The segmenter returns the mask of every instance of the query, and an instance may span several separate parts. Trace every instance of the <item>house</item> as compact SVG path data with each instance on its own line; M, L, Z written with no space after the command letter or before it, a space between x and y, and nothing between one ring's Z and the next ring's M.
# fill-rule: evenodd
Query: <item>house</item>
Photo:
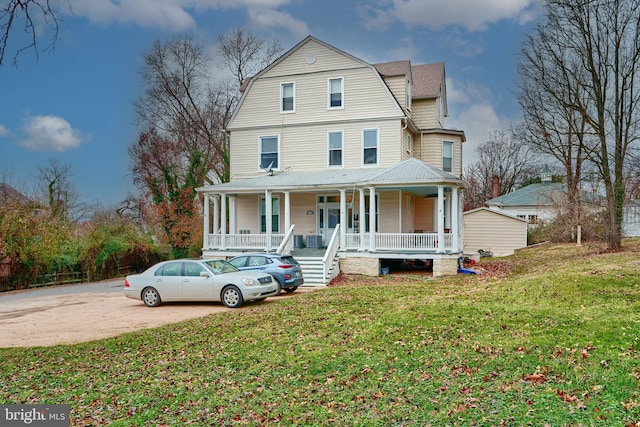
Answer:
M623 237L636 237L640 236L640 200L632 200L623 206L623 210L622 233Z
M517 250L527 246L527 220L496 210L485 208L478 208L463 213L464 223L464 248L466 253L476 253L480 250L489 251L495 256L504 256L511 255Z
M447 105L444 63L414 65L409 61L369 64L310 35L249 80L243 87L241 98L227 126L230 160L230 182L198 188L204 199L204 257L229 257L247 251L275 251L292 254L301 261L309 262L302 247L315 254L319 277L313 281L324 285L339 272L379 275L382 260L427 259L432 262L435 276L455 273L462 248L462 144L465 140L464 131L446 128ZM303 265L306 283L310 282L312 268Z
M541 174L541 182L528 185L512 192L496 197L485 202L490 209L511 215L516 217L525 219L528 224L534 225L546 222L552 220L555 214L555 207L565 199L565 185L562 183L556 183L552 182L550 170L546 165Z

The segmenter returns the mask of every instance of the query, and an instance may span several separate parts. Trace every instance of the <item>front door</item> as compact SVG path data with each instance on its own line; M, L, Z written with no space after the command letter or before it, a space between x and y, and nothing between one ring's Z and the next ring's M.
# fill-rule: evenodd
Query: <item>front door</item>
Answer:
M340 203L321 203L318 207L318 227L320 235L322 236L323 246L327 246L336 227L340 222Z

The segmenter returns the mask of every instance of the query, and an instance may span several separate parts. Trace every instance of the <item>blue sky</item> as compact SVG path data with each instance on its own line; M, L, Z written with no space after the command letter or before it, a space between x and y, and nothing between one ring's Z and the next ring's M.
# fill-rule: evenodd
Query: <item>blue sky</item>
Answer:
M464 149L465 163L473 160L476 145L493 130L506 129L520 117L515 96L517 55L525 35L531 31L540 15L535 0L158 0L60 0L53 3L60 12L60 32L54 49L49 51L46 26L39 27L45 36L39 42L39 57L30 49L18 56L17 67L12 66L14 51L9 50L0 71L0 176L16 188L28 191L32 186L39 167L46 167L51 159L71 167L71 179L83 202L113 207L134 191L127 148L136 140L139 130L136 126L133 104L142 92L138 73L144 52L156 41L187 33L206 47L215 62L217 35L236 27L250 29L261 38L268 40L279 39L284 49L289 49L309 34L370 63L410 59L414 64L445 62L449 103L448 127L465 130L468 140ZM17 28L12 46L21 46L22 28ZM224 78L226 72L216 68L214 73Z

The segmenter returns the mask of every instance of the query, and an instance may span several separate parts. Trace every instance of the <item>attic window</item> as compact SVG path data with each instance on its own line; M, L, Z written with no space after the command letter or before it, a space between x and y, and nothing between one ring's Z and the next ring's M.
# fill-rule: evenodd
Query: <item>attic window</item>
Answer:
M343 108L343 78L342 77L338 78L332 78L328 80L328 109L339 108Z
M281 112L295 112L295 90L294 83L281 83Z

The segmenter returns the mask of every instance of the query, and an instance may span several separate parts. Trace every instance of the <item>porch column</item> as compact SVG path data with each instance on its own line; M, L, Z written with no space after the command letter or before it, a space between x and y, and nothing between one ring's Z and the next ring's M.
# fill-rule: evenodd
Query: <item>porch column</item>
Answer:
M461 189L458 193L459 200L458 205L459 209L458 216L458 220L459 228L458 233L459 235L458 248L457 248L459 252L463 252L464 233L462 209L464 205L464 190Z
M226 251L226 243L227 221L226 215L227 203L227 196L223 193L221 196L221 225L220 229L221 239L221 249Z
M269 190L265 190L265 228L267 240L266 248L267 252L271 251L272 222L272 194Z
M375 216L376 209L375 188L370 186L369 191L370 198L369 213L369 251L374 252L376 247L375 242L376 217Z
M209 209L209 195L205 193L203 203L203 215L204 219L203 234L203 249L209 248L209 232L210 228Z
M291 224L290 213L290 191L285 191L284 194L284 200L285 204L284 209L284 232L287 233L289 229Z
M437 229L438 239L437 248L437 252L444 252L444 186L438 186L437 214Z
M340 196L340 225L339 244L341 248L345 248L346 238L345 234L346 220L346 192L343 188L339 190Z
M358 229L360 237L360 249L358 250L364 251L366 247L365 246L365 229L366 229L364 221L366 217L365 204L365 190L361 188L359 191L359 214L358 218L359 222L359 229Z
M230 195L229 198L229 234L237 234L236 215L236 195Z
M451 221L452 247L453 252L459 252L459 230L460 226L459 222L460 218L459 213L459 202L458 187L452 187L451 198L451 215L450 213Z
M220 212L219 201L220 195L217 194L213 196L214 207L213 205L214 210L213 215L213 234L219 234L219 229L220 229L219 225L220 221Z

